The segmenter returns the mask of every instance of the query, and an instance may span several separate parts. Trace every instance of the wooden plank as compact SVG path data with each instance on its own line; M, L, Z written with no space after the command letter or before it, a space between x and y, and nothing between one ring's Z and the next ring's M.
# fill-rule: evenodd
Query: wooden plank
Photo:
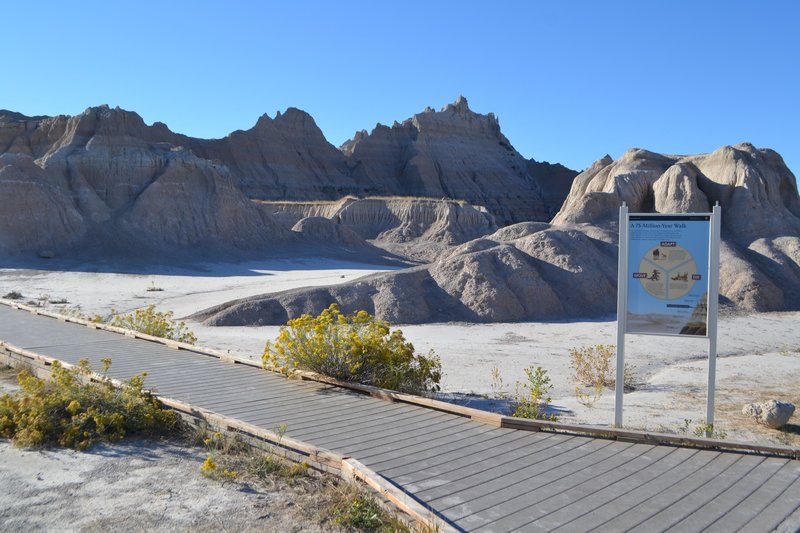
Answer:
M500 457L493 458L479 465L463 469L452 476L453 482L447 485L421 491L416 494L426 502L436 502L437 509L445 510L475 497L474 493L484 494L489 491L496 490L505 485L503 479L523 469L539 469L549 461L568 461L586 455L610 445L610 441L595 440L577 437L553 435L552 438L536 442ZM522 474L527 476L527 470Z
M409 411L405 409L399 409L390 416L383 416L379 419L360 419L345 426L335 423L301 430L295 435L299 438L322 442L328 440L337 435L351 434L355 432L362 432L364 436L383 432L390 428L403 428L410 429L419 425L433 426L437 423L441 415L433 415L424 411Z
M737 529L762 513L767 506L773 501L776 495L785 493L787 489L800 475L800 465L795 461L788 461L767 480L755 489L742 504L735 507L709 527L709 532L724 533ZM769 461L778 459L767 459Z
M553 495L561 493L595 477L599 478L628 461L632 461L653 448L648 445L625 443L613 443L587 453L575 456L569 460L558 460L545 462L538 468L528 468L508 475L508 482L501 486L487 487L487 491L481 494L474 490L464 492L459 495L462 501L457 505L446 508L439 504L436 505L459 526L471 531L476 531L490 525L490 530L500 530L517 528L530 520L520 511L546 500Z
M668 472L687 461L696 454L697 450L685 448L667 448L670 453L641 470L629 474L577 501L572 502L547 517L547 521L543 521L543 527L552 522L562 524L556 531L587 531L593 528L599 520L604 521L601 514L596 512L600 508L613 506L615 501L635 491L650 480L654 479ZM538 522L534 521L530 525L531 529L538 527Z
M688 532L706 528L717 522L732 509L740 505L752 494L787 463L788 459L778 458L766 458L763 462L714 498L673 526L671 530Z
M742 533L753 533L765 531L771 531L775 529L779 526L786 525L785 531L796 531L800 528L800 524L796 523L792 524L784 524L787 519L791 515L795 514L800 506L800 476L798 476L790 486L781 493L775 495L772 502L742 528Z
M296 413L288 412L284 414L272 415L259 415L258 418L253 419L253 424L258 424L267 423L272 424L285 422L290 424L297 417L303 416ZM401 409L388 410L388 405L386 410L380 410L380 421L396 420L400 421L419 416L418 412L411 412ZM338 424L334 424L325 426L324 430L316 432L324 435L328 434L332 431L337 431ZM380 423L373 420L359 421L351 425L360 426L371 423ZM335 420L337 410L327 415L326 420ZM314 428L305 430L302 438L307 438L307 434L315 432ZM314 416L313 413L308 416Z
M296 391L273 392L271 388L259 388L252 391L246 391L250 393L245 396L238 395L232 398L228 393L222 394L215 391L208 394L202 394L196 396L203 398L203 402L209 406L223 407L233 410L243 410L251 407L255 409L261 409L264 404L274 407L283 406L292 406L298 403L298 395ZM309 394L300 394L299 397L305 400L309 399ZM343 397L342 402L346 399L355 399L350 397ZM312 400L317 400L316 396L312 396Z
M545 485L540 484L535 490L526 492L524 486L517 496L502 503L503 518L481 526L480 530L542 529L552 530L572 520L575 514L563 511L569 507L583 510L593 504L600 505L592 497L605 488L617 482L652 466L676 450L671 448L637 444L621 453L570 474L561 476L556 480Z
M393 420L376 418L372 420L361 419L357 418L351 419L337 434L336 437L325 437L319 441L325 440L330 447L335 443L340 446L359 446L363 443L382 439L388 436L397 435L396 442L410 437L402 434ZM459 426L464 422L469 422L469 418L451 417L446 413L441 413L427 409L400 404L399 413L414 413L414 417L408 418L409 422L419 422L437 429L449 427ZM321 427L322 432L326 429Z
M616 502L617 508L617 516L611 520L603 524L603 528L609 528L613 530L629 530L644 522L670 505L678 501L686 494L705 484L740 460L743 456L735 454L717 454L713 459L700 468L696 468L676 482L664 487L634 507L628 508L618 506L620 502ZM700 452L699 456L715 452Z
M383 475L391 477L408 473L418 470L429 470L459 460L471 455L476 455L482 451L491 448L495 454L502 453L498 448L523 437L524 432L511 432L486 425L489 431L465 439L449 449L438 449L432 448L418 453L416 457L412 459L395 457L390 453L373 455L365 463Z
M686 492L682 497L667 507L663 507L661 511L636 526L633 531L645 532L654 530L663 530L673 527L683 518L700 508L750 473L755 468L763 462L763 457L745 455L710 480L691 491Z
M525 432L518 432L522 437L504 445L500 445L497 450L485 449L476 453L468 453L457 459L453 459L439 466L422 471L409 466L409 476L414 480L406 485L422 499L429 500L436 496L434 489L439 488L446 494L454 485L471 476L481 476L486 479L491 479L495 477L494 472L518 461L527 460L532 454L542 452L570 440L574 447L582 442L567 436L552 434L533 434ZM473 484L482 483L480 479ZM406 463L408 458L404 458Z
M719 455L715 452L702 452L698 450L688 450L693 452L683 461L663 472L659 473L639 484L635 490L625 491L621 494L596 508L586 515L589 527L584 529L588 530L597 527L606 528L605 524L616 518L626 510L637 506L689 476L692 472L702 469ZM584 524L584 520L580 519L576 522L576 527ZM574 527L568 527L567 530L574 531Z
M260 411L255 411L248 415L235 414L236 418L248 421L257 425L266 425L287 424L295 437L299 438L295 429L300 423L312 421L321 424L334 418L341 413L342 406L329 406L322 407L309 404L305 410L296 410L281 408L273 410L265 408ZM391 413L378 413L382 416L391 416Z
M284 416L291 417L298 426L311 419L319 419L319 415L324 415L327 422L336 422L336 416L353 405L362 406L366 409L379 413L377 416L390 416L403 410L393 406L375 405L361 402L359 398L344 398L337 402L330 402L327 398L311 397L293 403L282 402L274 407L260 408L244 411L239 411L237 415L251 420L256 423L263 419L270 419Z
M450 442L445 448L432 439L422 440L413 450L413 462L418 465L427 458L430 462L430 457L437 454L441 455L446 450L457 450L490 440L496 439L499 435L492 433L498 429L491 426L475 423L468 419L459 417L455 420L461 420L462 424L458 425L460 432L458 439ZM350 455L358 455L364 464L372 464L375 457L397 456L394 446L389 445L377 446L369 442L348 448ZM411 450L405 449L404 456Z
M431 448L429 447L454 445L463 436L468 424L473 423L468 419L460 417L456 419L445 419L439 422L420 422L417 427L395 428L389 428L385 431L378 433L372 439L368 436L358 435L341 440L337 438L327 441L326 446L341 450L348 456L360 456L359 450L369 449L394 450L394 454L412 457L417 451Z
M258 376L251 376L249 379L241 380L237 378L231 380L229 376L209 377L204 374L198 373L194 375L182 375L166 382L162 379L154 378L154 384L163 390L170 390L177 394L196 391L204 391L213 392L219 389L234 387L240 385L254 387L264 387L266 390L266 384L260 381ZM319 389L304 390L300 388L288 388L284 389L279 389L279 394L287 395L289 394L302 395L318 391Z
M372 411L363 416L344 410L321 422L316 422L308 417L294 426L297 433L305 438L312 438L321 442L334 434L341 439L346 439L354 436L358 439L363 439L370 435L382 432L395 425L408 425L419 422L427 422L434 425L438 417L424 410L415 411L399 408L387 413L385 408L374 406ZM308 435L315 435L313 438Z

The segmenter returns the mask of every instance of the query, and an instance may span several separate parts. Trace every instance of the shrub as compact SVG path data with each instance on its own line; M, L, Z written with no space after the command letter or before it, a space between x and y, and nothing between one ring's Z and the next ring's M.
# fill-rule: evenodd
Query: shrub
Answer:
M3 296L4 299L17 300L21 299L24 297L23 296L19 291L13 290Z
M172 311L162 312L155 311L155 305L150 305L145 308L137 310L130 314L113 316L109 325L129 329L157 337L174 340L194 345L198 338L186 326L185 321L177 322L172 319L174 314Z
M515 406L512 415L516 417L524 418L556 421L558 416L545 412L551 400L550 393L552 386L551 381L546 370L541 367L535 368L531 366L524 369L528 379L528 383L517 382L517 392L514 401Z
M727 438L727 432L715 429L715 425L706 423L697 423L691 432L695 437L716 439L719 440L723 440ZM682 428L680 428L680 432L686 434L691 429L692 419L684 419Z
M32 447L56 444L61 446L83 450L100 441L117 441L131 434L162 435L179 427L179 417L172 411L163 409L157 399L144 390L144 374L135 376L118 388L108 379L90 381L92 372L87 360L81 360L77 367L66 369L56 361L52 366L52 376L47 382L22 371L19 376L20 390L13 394L0 396L0 437L11 439L16 446ZM104 370L108 369L111 360L105 359Z
M569 353L574 380L576 384L576 395L579 401L587 405L591 405L602 396L605 387L614 387L616 382L615 370L612 364L617 348L613 345L597 345L570 349ZM626 363L623 368L623 383L625 392L629 392L635 389L635 368Z
M305 315L289 321L281 330L275 342L266 344L263 356L264 367L287 373L294 368L309 370L345 381L355 382L415 394L438 391L441 377L441 361L432 351L426 356L415 354L413 345L405 340L401 330L391 331L388 323L376 319L364 310L350 315L343 315L336 304L332 304L317 317Z

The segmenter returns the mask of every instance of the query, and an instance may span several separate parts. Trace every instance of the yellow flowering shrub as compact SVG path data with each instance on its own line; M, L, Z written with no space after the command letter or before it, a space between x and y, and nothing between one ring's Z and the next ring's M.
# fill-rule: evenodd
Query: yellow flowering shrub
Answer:
M155 310L155 305L151 305L145 308L139 309L127 315L117 315L112 318L110 325L136 331L157 337L193 344L197 341L196 336L186 326L185 321L177 322L172 319L173 311L159 312Z
M401 330L391 331L388 323L375 318L365 311L360 311L351 315L342 314L336 304L332 304L318 316L303 315L290 321L282 327L276 341L266 343L262 361L266 368L288 373L295 368L313 371L345 381L355 382L415 394L438 391L441 378L441 361L432 351L426 356L415 354L413 345L405 340Z
M72 369L66 369L56 361L52 364L52 377L46 381L35 377L24 371L19 374L20 391L0 396L0 437L11 439L16 446L33 447L53 444L83 450L100 441L117 441L130 434L142 434L150 436L164 434L178 427L180 418L172 411L163 408L158 400L144 390L144 374L133 377L117 389L110 380L88 381L92 370L85 359ZM107 358L103 363L106 371L111 362Z

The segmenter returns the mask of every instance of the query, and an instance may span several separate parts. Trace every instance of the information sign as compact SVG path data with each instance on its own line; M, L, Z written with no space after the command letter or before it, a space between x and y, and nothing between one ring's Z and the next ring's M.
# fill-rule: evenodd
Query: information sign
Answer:
M628 280L626 333L665 335L707 336L710 227L711 215L648 215L630 214L628 218Z

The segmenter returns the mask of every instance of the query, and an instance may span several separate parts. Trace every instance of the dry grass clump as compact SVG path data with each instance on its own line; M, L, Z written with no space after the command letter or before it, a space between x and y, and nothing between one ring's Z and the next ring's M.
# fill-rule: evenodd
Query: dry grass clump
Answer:
M580 402L591 407L602 395L605 387L613 388L616 384L615 369L612 362L616 354L616 345L596 345L569 349L570 360L573 371L573 380L576 384L575 393ZM633 367L626 363L623 369L624 376L623 381L625 393L635 390L635 371Z

